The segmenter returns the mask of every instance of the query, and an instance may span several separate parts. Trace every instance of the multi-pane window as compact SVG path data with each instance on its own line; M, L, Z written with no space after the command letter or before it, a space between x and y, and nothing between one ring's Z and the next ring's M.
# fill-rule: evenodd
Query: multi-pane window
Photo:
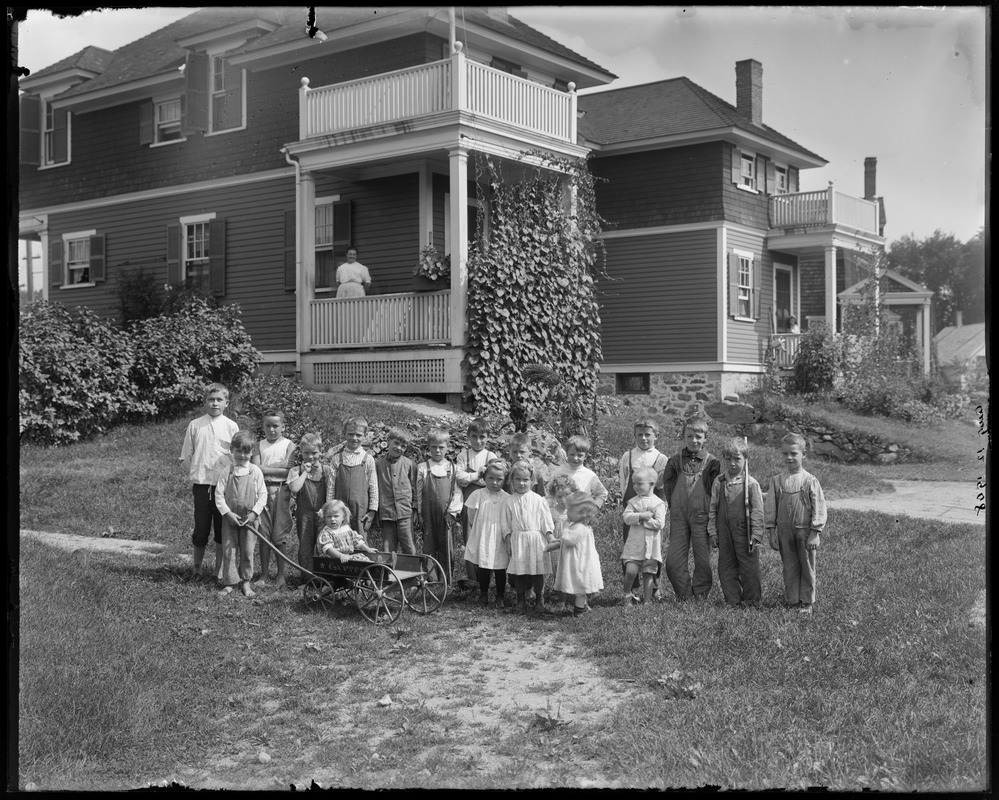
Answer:
M179 96L155 104L154 134L154 141L158 143L182 139L181 126L181 100Z
M752 310L751 296L752 288L752 259L745 256L738 256L738 316L750 318Z
M741 156L741 162L740 185L753 190L757 189L756 160L754 155L743 153Z
M775 185L773 191L774 194L784 194L789 192L788 172L787 167L776 165L774 169Z
M69 158L69 113L63 109L55 110L49 101L42 101L43 111L43 164L50 165L68 162Z
M334 240L334 228L333 207L332 203L316 204L315 211L315 247L316 289L329 289L335 287Z
M183 277L187 286L198 291L204 291L208 290L209 270L210 238L210 221L202 221L184 224L184 242Z
M65 240L66 264L66 284L72 285L90 282L90 237Z
M211 131L216 132L242 127L243 123L242 94L242 70L232 66L222 56L211 56Z

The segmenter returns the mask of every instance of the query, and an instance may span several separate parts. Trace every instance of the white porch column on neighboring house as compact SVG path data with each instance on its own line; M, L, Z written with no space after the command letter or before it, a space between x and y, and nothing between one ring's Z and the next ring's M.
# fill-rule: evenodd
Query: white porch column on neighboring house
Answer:
M468 277L467 273L468 205L468 150L461 146L450 151L449 155L450 167L450 235L451 279L450 312L451 344L456 347L462 347L465 343L467 292Z
M930 374L931 366L931 300L926 298L920 308L922 339L922 358L923 374L927 376Z
M837 330L837 314L836 269L836 246L828 246L824 248L825 268L825 313L826 323L831 333L835 334Z
M311 346L311 331L310 302L314 295L315 281L315 178L311 172L306 171L301 174L300 187L299 210L301 215L298 221L298 245L301 262L297 283L297 323L299 353L307 352Z

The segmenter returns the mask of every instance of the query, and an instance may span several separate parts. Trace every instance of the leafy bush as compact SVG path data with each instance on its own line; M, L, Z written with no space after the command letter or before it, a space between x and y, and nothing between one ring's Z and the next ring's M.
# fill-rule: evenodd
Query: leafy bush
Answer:
M918 424L925 424L939 418L939 413L930 405L914 397L912 387L907 380L891 375L885 375L874 378L844 383L837 392L837 398L845 406L858 414L884 416Z
M31 304L21 311L19 323L19 430L22 438L44 444L66 444L106 430L118 422L155 411L155 405L135 387L130 377L130 371L135 355L134 343L111 323L85 308L72 312L60 304L42 301Z
M245 425L261 440L264 436L262 417L265 412L273 410L282 412L285 417L284 436L296 442L306 433L314 432L313 423L317 415L313 406L311 393L298 382L288 378L270 375L254 377L248 381L241 391L233 395L228 415L239 422L241 427Z
M231 305L214 308L203 298L192 297L175 313L138 321L128 331L134 341L135 359L131 375L136 387L153 402L159 413L175 413L201 400L205 385L220 381L232 391L239 391L255 371L257 354L245 329L241 324L239 306Z
M57 303L39 302L26 307L20 316L19 405L21 438L43 444L64 444L105 431L117 424L146 416L180 411L201 400L204 386L218 380L237 391L253 373L257 356L240 321L237 306L213 308L201 298L191 298L177 313L136 321L126 330L84 308L71 311Z
M798 393L819 393L827 391L832 388L839 370L841 355L840 343L825 326L819 326L805 332L801 337L795 365L793 384Z
M197 290L182 285L176 286L161 283L155 272L147 272L144 266L124 272L118 278L115 292L119 300L121 325L127 327L137 321L180 313L193 301L197 299L203 300L209 307L216 308L218 304L215 298Z

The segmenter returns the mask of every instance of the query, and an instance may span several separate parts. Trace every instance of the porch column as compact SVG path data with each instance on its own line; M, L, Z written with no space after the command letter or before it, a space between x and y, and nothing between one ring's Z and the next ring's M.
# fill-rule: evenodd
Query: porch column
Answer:
M450 252L451 260L450 315L451 345L457 347L462 347L465 343L467 287L467 249L468 189L467 185L468 161L468 150L464 147L459 147L449 151L450 173Z
M828 246L824 248L825 268L825 311L826 323L831 333L835 334L837 330L837 308L836 277L836 246Z
M300 180L299 208L301 215L298 221L298 244L300 263L296 290L297 302L297 336L299 353L306 353L311 348L311 324L310 303L314 295L315 278L315 178L311 172L303 171Z
M419 248L415 258L419 258L419 253L425 245L433 243L433 177L428 163L424 162L419 166L418 179L419 205L420 235Z
M922 336L922 352L923 372L924 376L929 376L931 367L931 299L924 300L920 309Z

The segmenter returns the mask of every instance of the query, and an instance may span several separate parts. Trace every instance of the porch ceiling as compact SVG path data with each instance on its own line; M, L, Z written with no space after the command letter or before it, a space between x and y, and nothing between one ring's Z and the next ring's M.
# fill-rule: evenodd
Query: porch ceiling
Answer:
M767 248L773 251L784 252L795 255L814 254L822 253L825 248L831 246L844 249L867 252L885 246L886 238L840 225L826 225L818 227L779 229L771 229L767 235Z

